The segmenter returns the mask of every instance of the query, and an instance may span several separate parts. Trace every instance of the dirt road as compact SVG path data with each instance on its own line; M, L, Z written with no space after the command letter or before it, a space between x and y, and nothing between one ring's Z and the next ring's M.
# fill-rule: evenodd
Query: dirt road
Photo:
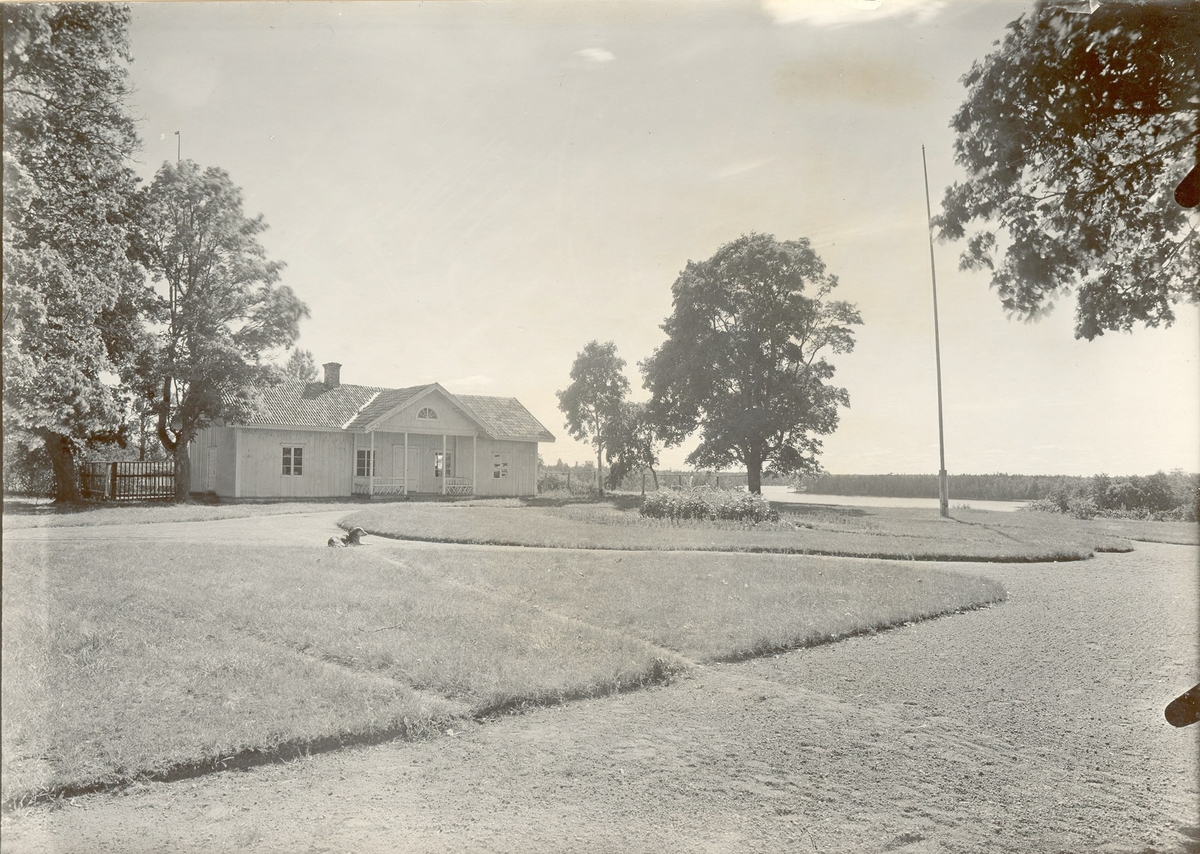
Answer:
M431 741L349 750L294 763L80 798L7 815L1 832L5 852L279 851L298 852L452 851L1141 852L1200 852L1199 726L1176 731L1163 720L1165 702L1200 679L1197 645L1197 547L1140 544L1134 553L1052 565L938 565L1001 579L1010 592L1006 604L819 648L739 664L708 667L670 686L466 725ZM321 514L304 514L263 529L328 537ZM422 546L374 541L376 547L410 549Z

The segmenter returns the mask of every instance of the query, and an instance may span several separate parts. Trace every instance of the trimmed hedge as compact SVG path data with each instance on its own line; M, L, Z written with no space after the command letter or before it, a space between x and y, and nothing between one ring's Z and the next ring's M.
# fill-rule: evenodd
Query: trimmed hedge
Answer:
M677 520L730 520L751 522L778 521L779 516L763 496L743 491L731 491L702 486L693 488L661 490L648 495L639 510L644 517Z

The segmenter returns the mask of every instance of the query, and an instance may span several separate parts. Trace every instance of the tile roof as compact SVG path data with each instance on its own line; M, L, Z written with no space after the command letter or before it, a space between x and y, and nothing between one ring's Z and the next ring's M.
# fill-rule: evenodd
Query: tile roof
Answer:
M439 386L431 384L395 389L343 384L331 389L320 382L289 380L263 390L261 410L246 421L246 425L304 428L335 428L359 430L427 390ZM515 398L463 395L453 395L440 389L492 437L554 442L556 438Z
M258 426L311 427L327 427L340 428L353 417L374 397L385 390L380 388L354 385L340 385L329 390L324 383L290 380L265 388L262 393L262 405L258 413L246 420L246 424Z
M555 442L555 437L515 398L463 395L453 395L454 399L494 437L533 439L543 442Z
M384 389L351 419L343 423L346 429L352 430L363 429L371 423L426 390L434 386L426 385L397 389Z

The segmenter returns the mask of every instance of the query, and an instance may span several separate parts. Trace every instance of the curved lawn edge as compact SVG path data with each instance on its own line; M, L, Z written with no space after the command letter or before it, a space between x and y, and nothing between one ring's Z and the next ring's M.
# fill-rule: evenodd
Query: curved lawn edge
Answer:
M17 769L0 802L0 811L146 783L165 782L280 762L348 747L437 736L439 726L653 686L701 664L741 660L809 647L974 608L1003 597L1003 587L975 573L948 572L930 565L714 552L544 549L539 553L514 549L335 550L215 544L203 554L185 548L165 562L157 543L103 545L60 543L55 560L76 570L70 590L37 585L42 552L31 544L6 555L6 621L24 614L25 646L6 645L6 689L23 684L30 710L72 704L79 712L4 759L7 770ZM399 667L400 682L428 695L419 707L400 703L381 715L357 715L357 704L375 683L352 685L325 665L341 663L342 639L350 629L375 642L354 647L362 656L388 655L365 668ZM242 728L213 709L187 701L188 728L168 699L179 694L178 678L201 658L230 664L223 681L206 683L205 697L254 685L265 725ZM39 606L65 602L79 604L100 629L91 632L110 653L108 675L97 683L88 660L65 659L49 671L54 683L11 681L63 657L45 652L80 639L39 625ZM520 669L529 645L517 645L494 662L479 648L480 663L468 672L457 667L464 657L442 639L507 638L515 628L544 638L572 637L581 642L552 647L562 670L545 676L547 647L532 670ZM317 689L345 712L329 718L284 715L296 690L311 696ZM410 636L399 646L380 633L406 613ZM136 732L120 722L147 697L157 713L140 717ZM101 735L81 762L69 746L80 744L79 732ZM412 649L431 665L417 673L402 653ZM492 671L508 675L501 685L482 678ZM104 681L136 688L104 693ZM127 621L129 607L145 613L136 625ZM93 706L76 700L83 696L110 698ZM582 642L584 637L614 638L612 643ZM267 604L274 622L260 619ZM9 612L10 594L22 608Z
M901 621L885 621L851 631L806 638L791 644L774 647L768 647L711 659L712 663L734 664L768 656L821 647L858 637L872 636L885 632L938 619L969 613L1002 604L1008 600L1006 590L997 597Z
M402 722L385 728L363 732L349 731L311 739L294 739L266 748L246 748L223 756L174 764L158 771L138 773L89 783L66 785L14 796L0 803L0 812L8 813L14 810L95 794L118 791L140 783L170 783L228 771L244 771L265 765L282 764L317 755L358 747L367 747L399 741L412 742L434 737L448 725L467 720L481 722L538 708L549 708L583 700L596 699L655 686L666 685L689 668L683 659L675 654L676 661L655 657L649 673L638 677L565 692L510 699L484 706L461 715L429 719L421 722Z
M411 742L433 737L445 727L458 721L471 720L481 723L538 708L550 708L584 700L597 699L652 687L669 685L674 678L687 672L691 666L674 651L670 651L675 661L655 657L650 673L642 677L563 693L511 699L477 709L463 715L431 719L420 723L404 722L370 732L346 732L310 739L289 740L268 748L248 748L218 757L175 764L159 771L134 774L116 779L68 785L12 797L0 803L0 812L8 813L16 810L93 794L119 791L140 783L171 783L229 771L244 771L260 766L285 763L350 748L375 746L398 741ZM853 638L871 636L924 622L965 614L1003 604L1007 599L1006 592L994 598L902 621L881 622L852 631L809 637L784 645L765 647L710 659L703 665L740 663L770 656L827 646Z
M356 733L348 732L311 739L290 740L268 748L246 748L233 753L207 759L173 764L159 771L136 773L114 779L62 786L12 797L0 804L0 809L5 811L87 795L119 790L138 783L169 783L225 771L244 770L268 764L284 763L311 756L351 747L376 745L399 740L414 741L429 735L439 727L460 718L452 718L432 719L420 725L401 723L370 732Z
M665 551L684 552L762 554L855 558L859 559L927 562L1014 563L1019 564L1081 561L1091 559L1095 553L1125 553L1133 551L1132 547L1098 547L1091 550L1048 552L1026 555L978 555L947 553L941 554L926 554L809 549L765 546L689 547L682 546L660 549L631 546L595 544L573 546L549 545L498 538L462 538L402 535L378 531L358 524L350 525L347 517L337 521L337 526L347 531L352 527L362 527L368 535L394 540L446 545L485 546L582 551L647 552Z

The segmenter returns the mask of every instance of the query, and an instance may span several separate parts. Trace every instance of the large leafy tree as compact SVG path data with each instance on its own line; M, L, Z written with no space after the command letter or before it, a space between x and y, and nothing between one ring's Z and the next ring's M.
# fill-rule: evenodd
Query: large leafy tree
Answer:
M760 493L763 469L780 474L819 470L820 436L833 432L838 422L838 406L849 406L847 390L828 384L835 371L823 354L851 352L854 342L852 326L863 323L858 310L848 302L828 299L837 284L806 239L778 242L773 236L753 233L724 245L707 261L689 263L673 285L673 312L662 326L668 339L641 367L652 397L649 406L660 435L668 445L677 445L699 427L702 441L687 461L699 467L721 469L738 462L747 469L749 490Z
M258 237L266 228L263 218L244 215L242 193L224 170L184 161L164 164L143 196L139 248L143 262L160 287L157 317L162 329L141 367L141 376L157 412L157 434L164 448L175 457L176 499L185 499L191 490L187 446L201 428L218 419L236 420L250 414L259 402L261 388L282 378L280 370L263 357L273 349L290 347L299 335L299 322L309 311L288 286L277 285L282 263L270 260Z
M955 158L969 177L947 189L938 223L942 238L962 239L976 220L985 226L970 235L960 264L965 270L986 268L1006 310L1021 319L1035 319L1052 308L1056 299L1073 291L1076 299L1076 337L1091 340L1105 332L1173 323L1175 303L1200 300L1200 244L1196 216L1175 203L1174 189L1200 159L1197 116L1200 111L1200 3L1102 3L1092 14L1042 0L1035 11L1012 22L1002 43L963 78L969 96L954 117Z
M611 424L607 439L606 456L610 466L607 480L610 487L615 488L631 473L638 471L650 471L656 491L659 484L656 471L659 441L647 404L635 402L625 402L620 405L617 417Z
M115 381L137 341L146 292L143 277L129 258L129 204L136 191L136 179L126 164L139 145L125 102L129 94L128 9L114 4L3 4L3 108L4 112L3 331L4 423L6 438L42 443L52 464L58 501L79 499L76 460L85 444L122 437L123 408Z
M619 423L622 403L631 386L622 371L626 363L616 353L615 342L601 343L591 340L577 356L570 372L571 384L564 390L556 392L560 408L566 417L565 427L573 438L592 443L597 453L598 487L602 495L604 490L602 462L604 450L613 429Z

